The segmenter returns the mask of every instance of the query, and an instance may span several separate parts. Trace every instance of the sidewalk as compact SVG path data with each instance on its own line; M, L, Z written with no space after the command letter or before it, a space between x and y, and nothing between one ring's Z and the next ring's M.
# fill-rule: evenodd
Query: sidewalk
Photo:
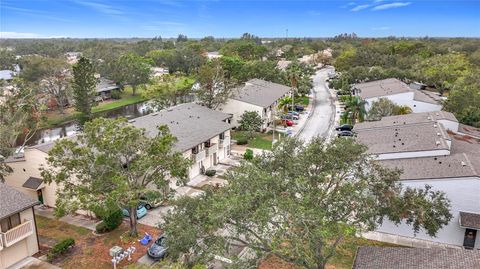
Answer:
M95 219L91 219L85 216L81 215L66 215L66 216L59 218L59 220L76 226L83 227L90 230L95 231L95 227L100 221ZM49 208L42 205L38 206L34 206L35 211L35 214L41 216L51 219L57 219L54 215L54 210L53 208Z

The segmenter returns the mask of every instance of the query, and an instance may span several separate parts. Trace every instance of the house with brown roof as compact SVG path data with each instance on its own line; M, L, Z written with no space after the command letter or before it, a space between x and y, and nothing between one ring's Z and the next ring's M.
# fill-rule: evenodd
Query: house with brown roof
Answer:
M232 115L232 123L235 128L239 125L240 116L247 111L256 111L263 120L262 130L265 130L273 125L274 115L278 105L278 101L285 96L290 96L292 92L291 88L287 86L279 84L258 79L252 79L247 81L244 86L237 89L224 105L223 105L218 109L221 111Z
M410 226L405 223L397 225L389 221L384 221L380 227L374 232L365 234L366 238L410 246L433 246L438 245L480 249L480 234L476 234L480 227L480 140L460 133L458 123L452 114L445 112L431 112L388 117L376 122L369 122L357 124L354 129L358 133L357 141L368 146L368 152L384 166L389 168L401 170L400 182L404 187L423 188L428 184L433 190L444 191L451 204L450 212L453 217L451 222L440 230L434 238L422 230L415 234ZM450 128L444 129L444 124Z
M33 207L40 203L36 200L3 183L0 183L0 269L7 268L11 266L25 258L33 255L39 251L39 246L34 211Z
M458 249L426 248L412 248L390 247L378 247L362 246L357 251L352 269L440 269L469 269L480 268L480 251L473 251Z
M366 110L368 111L372 103L380 98L386 98L398 105L404 105L410 107L414 113L436 111L440 111L442 107L440 103L441 97L429 92L413 89L403 82L395 78L388 78L390 79L379 80L355 84L353 87L354 94L367 101Z

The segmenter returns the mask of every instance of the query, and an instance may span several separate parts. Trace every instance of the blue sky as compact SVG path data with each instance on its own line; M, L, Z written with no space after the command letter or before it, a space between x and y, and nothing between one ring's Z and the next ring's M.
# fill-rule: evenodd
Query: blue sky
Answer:
M435 36L448 37L457 36L480 37L480 0L474 1L403 1L381 0L359 1L308 1L198 0L181 1L176 0L16 0L0 0L0 37L151 37L155 36L174 37L181 33L191 37L203 37L209 35L217 37L238 37L246 31L262 37L285 37L287 28L290 37L327 37L342 33L354 32L361 36L375 37L390 36Z

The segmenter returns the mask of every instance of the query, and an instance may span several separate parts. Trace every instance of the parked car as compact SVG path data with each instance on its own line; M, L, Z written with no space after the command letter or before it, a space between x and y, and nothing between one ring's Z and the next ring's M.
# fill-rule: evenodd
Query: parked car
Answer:
M285 119L292 120L298 120L299 118L300 117L290 114L285 114L287 115L282 115L281 118L283 120L287 120Z
M295 105L294 108L295 111L300 112L304 111L305 110L304 106L300 105Z
M351 131L341 131L338 133L338 137L351 137L355 136L355 133Z
M282 125L287 126L293 126L294 124L295 123L291 120L287 119L282 119Z
M162 200L160 196L155 193L146 193L140 197L140 202L144 204L145 208L148 210L150 210L159 206L162 204Z
M353 127L351 125L347 124L344 124L335 128L336 131L352 131Z
M137 207L137 219L139 219L143 217L147 214L147 210L144 204L143 203L139 203ZM124 216L129 217L130 215L129 209L127 208L122 208L122 212Z
M300 117L300 113L295 111L288 111L287 115L288 114L295 115L295 116Z
M164 258L167 254L168 247L167 247L166 243L166 239L165 235L162 234L147 250L147 252L148 256L155 260L159 260Z

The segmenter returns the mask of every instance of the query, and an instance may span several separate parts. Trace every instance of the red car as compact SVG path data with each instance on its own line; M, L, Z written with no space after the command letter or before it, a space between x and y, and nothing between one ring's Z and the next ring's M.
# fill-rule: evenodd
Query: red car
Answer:
M282 120L282 124L286 126L293 126L294 124L295 123L291 120L286 119Z

